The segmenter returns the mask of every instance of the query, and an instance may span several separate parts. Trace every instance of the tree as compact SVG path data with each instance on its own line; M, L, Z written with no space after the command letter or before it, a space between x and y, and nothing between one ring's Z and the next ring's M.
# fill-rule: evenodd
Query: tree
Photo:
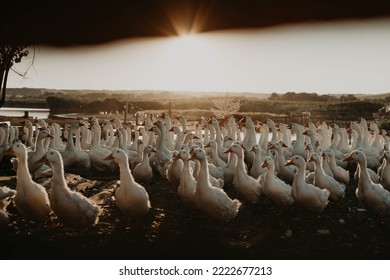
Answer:
M222 97L218 97L214 98L211 100L215 108L211 108L211 111L212 109L214 115L218 118L223 118L235 114L239 111L241 104L240 105L240 100L234 97L226 96Z
M1 94L0 105L0 109L4 105L5 101L6 93L7 81L9 72L12 68L15 63L20 63L23 57L27 57L29 53L28 48L27 50L28 45L14 45L2 44L0 47L0 88ZM21 76L25 76L27 72L21 73L16 71L14 72Z

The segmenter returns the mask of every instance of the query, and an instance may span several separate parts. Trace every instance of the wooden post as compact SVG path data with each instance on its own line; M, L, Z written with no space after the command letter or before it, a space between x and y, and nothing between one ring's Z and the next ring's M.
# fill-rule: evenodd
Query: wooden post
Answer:
M126 103L124 113L124 124L128 123L127 122L128 107L128 101L126 101Z
M172 114L172 102L169 102L169 115L171 118Z

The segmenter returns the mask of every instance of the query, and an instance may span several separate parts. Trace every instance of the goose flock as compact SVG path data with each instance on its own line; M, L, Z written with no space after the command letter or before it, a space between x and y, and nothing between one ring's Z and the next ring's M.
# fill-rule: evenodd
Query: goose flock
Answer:
M356 197L364 208L376 215L390 214L390 169L389 132L379 129L375 122L368 122L362 118L349 122L344 128L336 124L329 125L325 122L300 124L296 123L287 124L277 123L270 119L255 123L249 115L237 121L233 116L221 121L212 117L189 124L184 116L173 119L166 113L147 120L141 126L123 123L117 118L110 121L93 118L75 120L63 127L56 123L49 124L44 120L39 120L34 124L28 120L23 123L23 133L19 133L20 128L2 123L0 127L0 156L4 161L10 154L16 174L16 189L6 186L0 187L0 226L10 223L6 207L12 202L22 217L27 221L42 222L54 213L63 225L72 228L85 228L95 225L103 211L93 200L69 188L64 173L77 170L101 174L115 174L119 180L112 198L123 215L135 220L141 219L153 206L144 185L153 181L164 179L177 193L177 198L211 219L220 222L227 222L235 218L243 208L258 204L265 198L276 205L282 214L293 204L320 215L331 201L337 203L345 198L347 188L356 188ZM36 177L50 177L50 192L37 182ZM350 185L352 178L355 186Z

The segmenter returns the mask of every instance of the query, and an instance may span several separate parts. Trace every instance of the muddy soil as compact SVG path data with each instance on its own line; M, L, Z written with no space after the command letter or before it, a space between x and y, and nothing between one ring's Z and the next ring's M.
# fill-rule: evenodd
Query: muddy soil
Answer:
M138 221L132 221L123 216L110 197L116 186L116 176L107 176L103 174L88 179L68 172L67 177L70 187L90 197L99 193L104 211L97 225L80 231L67 228L61 225L53 213L51 220L38 224L26 222L19 214L12 204L8 206L11 222L6 228L0 228L2 259L164 259L317 259L390 259L390 217L379 218L364 210L354 194L356 185L353 180L347 188L345 199L336 203L330 202L322 215L312 214L296 204L280 214L273 204L265 199L253 207L244 207L235 219L227 223L214 223L197 210L190 208L179 200L175 190L165 179L159 178L150 183L144 185L150 196L152 208L144 218ZM0 185L6 185L13 188L17 185L12 173L2 174ZM225 191L232 197L238 197L232 187L228 186ZM49 179L39 180L49 191L50 187Z

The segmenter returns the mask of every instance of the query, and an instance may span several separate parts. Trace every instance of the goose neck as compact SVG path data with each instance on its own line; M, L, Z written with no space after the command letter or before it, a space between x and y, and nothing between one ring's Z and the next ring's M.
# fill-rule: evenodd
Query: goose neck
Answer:
M27 157L27 152L23 154L17 156L18 160L17 175L17 179L28 178L30 177L30 173L29 173Z
M134 179L129 168L127 161L122 161L118 162L118 163L120 171L120 181L123 182L129 182L134 183Z
M198 177L197 179L201 189L207 187L209 184L209 176L208 165L205 159L201 159L200 161L199 159L200 164L200 168L199 172Z

